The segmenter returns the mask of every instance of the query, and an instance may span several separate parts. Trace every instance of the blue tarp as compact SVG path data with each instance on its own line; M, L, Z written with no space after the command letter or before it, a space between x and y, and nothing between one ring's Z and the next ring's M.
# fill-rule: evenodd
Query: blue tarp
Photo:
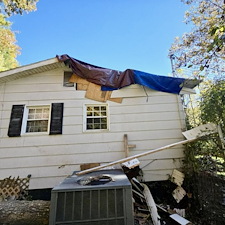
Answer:
M133 72L134 80L134 84L138 84L144 86L145 86L154 90L159 91L177 94L179 94L183 86L183 84L185 80L184 78L180 78L168 77L159 75L155 75L143 72L142 71L132 70ZM111 90L116 90L119 88L115 88L104 86L103 85L101 89L103 91Z

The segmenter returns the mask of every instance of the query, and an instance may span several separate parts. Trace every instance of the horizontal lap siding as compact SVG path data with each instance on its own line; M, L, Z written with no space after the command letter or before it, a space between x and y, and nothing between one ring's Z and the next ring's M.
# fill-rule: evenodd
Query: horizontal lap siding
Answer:
M83 132L83 106L85 103L90 104L99 104L99 102L85 99L85 91L75 91L75 87L62 87L63 78L61 70L55 70L20 79L4 84L0 86L0 159L0 179L10 176L19 176L24 177L31 173L32 176L30 189L52 187L74 171L79 169L80 164L96 162L105 163L125 157L123 139L123 134L128 134L129 144L135 144L136 148L130 149L130 155L133 155L179 141L183 139L181 132L183 122L181 122L177 104L178 99L176 95L148 90L147 92L148 96L143 92L143 88L136 85L132 86L121 93L118 91L115 93L117 97L126 96L121 104L108 101L110 114L110 131L106 132ZM50 104L56 102L64 102L63 134L58 136L52 135L22 135L21 137L11 138L7 136L8 128L12 105L16 104L37 105ZM183 154L183 150L181 146L149 155L140 159L144 172L145 180L160 180L167 179L167 174L171 172L173 168L179 168Z

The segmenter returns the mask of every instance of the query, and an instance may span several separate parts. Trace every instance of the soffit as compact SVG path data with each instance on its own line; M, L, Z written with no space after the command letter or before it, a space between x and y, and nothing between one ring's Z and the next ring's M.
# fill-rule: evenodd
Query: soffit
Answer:
M65 68L65 64L61 62L59 62L57 58L54 58L50 59L32 64L30 64L25 66L17 67L17 68L6 71L1 72L0 75L0 83L8 82L17 79L22 78L27 76L52 70L59 68Z

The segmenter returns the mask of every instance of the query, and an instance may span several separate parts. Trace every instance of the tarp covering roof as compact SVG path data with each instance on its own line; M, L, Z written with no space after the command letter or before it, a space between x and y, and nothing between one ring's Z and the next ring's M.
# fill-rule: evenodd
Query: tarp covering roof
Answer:
M60 62L63 62L71 68L73 72L80 77L89 81L90 82L100 85L103 91L119 89L133 84L137 84L145 86L150 88L154 90L171 93L178 94L180 93L181 89L185 86L189 84L188 80L183 78L167 77L168 76L155 75L135 70L129 69L122 72L120 71L104 68L89 64L73 58L65 54L57 57ZM196 81L192 88L197 85L201 81Z

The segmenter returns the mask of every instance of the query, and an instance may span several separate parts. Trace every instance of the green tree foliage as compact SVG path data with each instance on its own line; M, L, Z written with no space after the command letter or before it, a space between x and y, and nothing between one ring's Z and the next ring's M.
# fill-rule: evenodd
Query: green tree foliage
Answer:
M39 0L4 0L0 1L0 71L5 71L5 70L14 68L19 65L16 59L17 55L20 53L20 49L18 45L16 43L16 38L15 34L16 33L11 30L11 24L8 20L9 16L13 15L14 14L22 14L22 13L31 11L36 9L36 2Z
M175 68L189 68L192 72L192 76L198 78L201 76L207 77L207 75L221 77L225 71L225 7L224 0L181 0L186 4L190 6L190 9L186 12L185 17L185 22L190 25L191 31L186 33L181 37L177 37L171 47L170 52L170 56L172 56L175 62Z
M189 173L201 171L209 171L216 174L225 174L225 147L224 142L225 140L221 140L221 136L217 133L212 135L205 137L198 141L187 146L186 156L185 163L186 171ZM208 81L204 82L204 86L200 95L201 102L200 100L198 107L198 116L197 114L199 124L205 124L211 122L220 125L223 134L225 134L225 79L218 79L214 81Z

